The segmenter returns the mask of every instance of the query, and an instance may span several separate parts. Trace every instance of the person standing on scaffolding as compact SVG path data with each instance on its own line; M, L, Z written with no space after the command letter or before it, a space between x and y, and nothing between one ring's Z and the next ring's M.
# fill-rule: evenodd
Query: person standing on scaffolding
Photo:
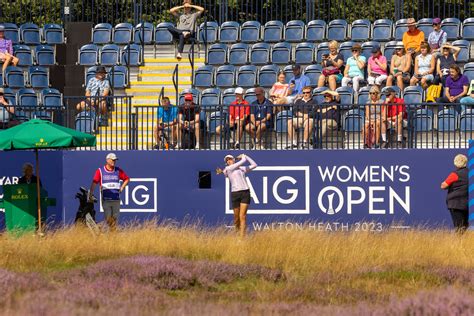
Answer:
M178 47L176 57L179 60L181 60L185 42L185 40L194 36L196 32L196 22L199 17L204 11L203 7L191 4L191 0L184 0L183 5L174 7L169 11L172 15L179 18L178 23L176 27L172 26L168 26L168 31L172 34L174 39L178 40ZM182 8L183 14L178 13ZM192 12L192 9L196 10L196 12Z

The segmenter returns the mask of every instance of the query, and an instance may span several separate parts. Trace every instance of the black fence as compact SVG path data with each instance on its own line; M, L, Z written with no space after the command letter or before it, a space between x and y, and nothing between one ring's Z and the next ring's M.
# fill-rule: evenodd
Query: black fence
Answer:
M194 0L195 4L205 7L208 20L214 20L219 22L256 20L264 23L271 20L280 20L285 22L297 19L308 22L314 19L330 20L337 19L345 19L351 22L357 19L368 19L373 21L382 18L397 20L401 18L414 17L418 19L429 17L439 17L443 18L454 17L464 19L473 16L474 8L474 2L462 0L416 0L412 1L400 0L370 0L366 1L348 0L249 0L243 1L223 0L219 1L209 0ZM1 0L0 11L0 20L17 23L34 22L39 24L50 23L79 22L108 23L115 24L123 22L128 22L136 24L142 21L159 22L172 20L168 11L171 7L182 4L182 1L170 0L155 1L151 0L46 0L34 1L30 0L14 1Z

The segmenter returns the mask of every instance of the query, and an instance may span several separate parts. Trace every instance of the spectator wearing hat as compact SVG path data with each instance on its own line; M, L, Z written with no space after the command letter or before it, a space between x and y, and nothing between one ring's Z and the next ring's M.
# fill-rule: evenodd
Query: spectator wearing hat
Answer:
M410 81L410 85L414 86L421 82L422 89L427 89L429 83L433 82L434 78L435 64L435 58L430 52L430 48L427 42L423 42L421 45L421 53L415 57L414 74Z
M9 103L9 100L4 97L4 89L0 87L0 103L1 107L0 114L0 128L4 128L8 126L9 126L10 118L14 116L15 110L13 106Z
M340 119L339 106L339 94L335 91L330 90L326 90L320 93L320 94L324 96L323 102L319 104L318 111L318 118L320 122L321 137L324 142L328 131L331 135L338 127Z
M106 77L106 69L102 66L98 66L96 72L95 77L90 79L86 87L86 94L85 92L86 99L77 104L76 108L78 111L91 110L95 110L95 107L98 107L101 114L105 115L107 110L106 99L98 97L105 97L109 96L110 90L110 84Z
M386 85L390 86L394 85L394 80L402 92L403 91L405 84L410 82L411 59L411 55L407 54L402 42L400 41L396 44L394 53L392 56L390 66L390 73L387 79Z
M178 114L178 107L171 105L169 97L163 97L161 100L161 105L158 109L157 114L157 123L154 128L155 149L163 148L165 147L162 142L162 138L167 139L168 146L172 146L176 144L178 137L178 126L177 122Z
M265 90L261 87L256 87L255 90L256 100L251 103L252 107L251 108L250 121L246 126L246 130L255 142L255 149L266 149L262 143L262 136L267 129L271 128L272 122L273 105L270 100L265 97Z
M365 108L364 140L365 144L364 148L372 148L375 144L375 148L380 147L380 142L381 130L382 122L386 120L386 107L382 105L382 101L380 97L380 91L379 87L374 85L370 88L369 93L369 100ZM383 147L385 147L386 143L386 132L384 131L382 135Z
M449 76L446 78L446 82L444 90L444 96L436 99L437 103L456 103L460 102L463 97L466 96L469 88L469 81L467 77L461 73L460 67L455 64L450 66L449 72Z
M361 55L361 44L354 44L351 50L352 56L347 60L344 72L344 76L341 82L341 86L347 86L352 81L353 90L358 93L359 87L359 81L364 79L364 70L366 63L366 57Z
M302 97L302 91L305 86L309 86L310 84L310 79L301 72L301 66L298 64L296 64L292 66L293 76L290 80L289 90L287 98L288 103L293 103L297 99Z
M437 59L436 64L436 79L441 82L444 86L446 82L446 79L449 75L449 69L451 65L456 63L457 57L461 51L460 47L453 46L445 42L441 48L440 54Z
M441 28L441 19L437 17L438 18L434 18L432 22L433 30L429 35L428 38L428 43L430 47L431 51L435 56L439 56L441 47L447 42L447 33L443 30Z
M380 46L376 46L372 48L372 55L368 61L368 82L370 86L375 84L379 86L386 80L388 76L387 69L387 61L386 57L382 55Z
M193 37L196 32L196 22L200 15L204 12L204 8L197 5L192 5L190 0L184 0L182 5L173 7L169 12L174 16L180 18L176 27L172 26L168 26L168 30L173 36L173 38L178 40L178 48L176 56L177 60L181 60L183 51L184 49L185 39ZM181 10L183 10L182 15L177 12ZM192 9L196 10L196 12L191 12Z
M424 41L425 37L424 32L418 29L414 18L409 18L407 21L407 25L408 29L403 35L403 39L402 39L405 49L409 53L414 57L413 55L420 52L420 44Z
M183 146L187 149L194 147L194 149L200 149L200 107L194 103L193 95L191 93L187 93L184 97L184 102L183 106L179 107L178 114L178 123L180 128L178 131L178 148L182 148L182 142L192 143L193 139L190 138L194 137L195 145ZM186 139L187 136L191 139Z
M317 105L314 101L312 97L312 90L310 86L303 87L303 98L297 100L293 107L293 118L288 120L287 131L288 129L288 138L293 142L288 148L298 148L297 138L295 134L296 130L303 127L303 142L300 146L301 149L308 148L309 144L309 136L313 129L314 121L312 117L314 108Z
M397 97L397 93L392 87L387 87L384 92L386 96L386 98L383 104L385 105L387 114L385 119L382 123L382 139L388 128L392 128L396 129L397 135L397 148L402 147L403 135L403 128L407 126L407 115L405 103L403 99Z
M0 59L3 63L2 71L4 74L6 69L11 63L15 66L17 66L19 59L13 55L13 50L12 41L8 39L5 38L5 34L4 33L5 27L2 25L0 25Z
M338 50L338 42L333 40L329 42L329 54L322 55L322 61L323 71L319 78L318 83L318 87L324 87L327 81L330 90L335 90L337 86L337 83L340 83L343 77L342 71L344 64L344 58L342 54Z
M244 128L247 124L250 116L250 105L248 101L244 99L244 89L238 86L235 91L236 100L231 103L229 107L229 130L233 132L233 137L234 141L233 146L236 149L240 149L240 142L243 134ZM223 125L216 127L216 134L219 135L222 133Z

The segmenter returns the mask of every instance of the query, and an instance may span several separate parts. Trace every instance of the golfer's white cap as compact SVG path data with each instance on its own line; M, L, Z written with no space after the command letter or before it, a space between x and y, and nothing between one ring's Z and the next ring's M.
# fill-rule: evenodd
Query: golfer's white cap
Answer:
M118 160L117 156L113 153L109 153L108 155L107 153L106 160L110 159L113 160Z
M224 162L226 162L228 158L229 159L233 159L235 158L231 155L229 154L224 157Z
M234 91L235 94L244 94L244 89L240 87L237 87Z

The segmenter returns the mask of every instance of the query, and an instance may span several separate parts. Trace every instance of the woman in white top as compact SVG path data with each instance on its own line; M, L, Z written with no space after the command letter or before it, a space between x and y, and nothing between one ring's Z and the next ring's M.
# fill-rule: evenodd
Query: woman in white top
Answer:
M229 179L231 186L231 192L232 206L234 213L234 224L237 231L240 231L240 236L244 238L246 230L246 215L250 201L250 191L246 179L246 174L257 167L257 164L249 157L244 154L241 154L235 158L231 155L225 155L224 160L227 166L223 170L220 168L215 169L217 174L224 174ZM246 162L250 162L248 166L243 166ZM236 159L241 160L236 163Z
M434 81L434 76L433 74L435 70L435 58L430 52L430 48L427 42L423 42L420 46L420 50L421 54L416 57L415 60L414 74L410 81L410 86L416 86L421 80L421 85L423 89L427 89L428 83Z

